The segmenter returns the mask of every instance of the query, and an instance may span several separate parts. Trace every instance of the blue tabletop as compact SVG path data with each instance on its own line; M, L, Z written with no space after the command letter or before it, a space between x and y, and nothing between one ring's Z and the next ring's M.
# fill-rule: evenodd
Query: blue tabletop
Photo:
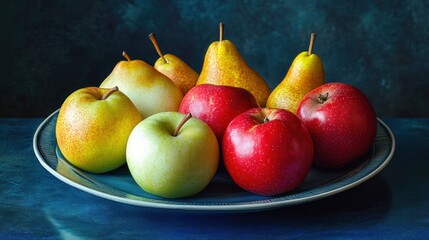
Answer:
M40 165L34 153L32 143L34 132L43 119L36 118L30 119L2 118L0 122L0 239L55 239L92 238L113 239L235 239L241 238L252 239L301 239L324 238L347 239L351 238L368 239L420 239L429 237L429 194L427 190L429 182L429 119L383 119L395 134L396 142L396 150L393 158L383 171L368 181L354 188L327 198L305 204L266 211L243 213L211 213L159 210L123 204L95 196L72 187L55 178Z

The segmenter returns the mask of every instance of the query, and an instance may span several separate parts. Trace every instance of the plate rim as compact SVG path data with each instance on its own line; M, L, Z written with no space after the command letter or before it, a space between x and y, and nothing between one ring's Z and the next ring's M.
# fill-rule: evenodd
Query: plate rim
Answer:
M253 204L251 200L250 203L240 204L232 202L229 204L203 204L199 203L191 204L182 204L166 203L143 201L135 199L131 199L113 195L93 189L75 182L64 176L49 166L39 149L38 138L46 125L51 119L60 109L57 109L41 122L34 133L33 140L33 150L39 162L48 172L61 181L73 187L102 198L122 203L136 206L161 209L196 211L221 212L255 211L272 209L300 204L325 198L352 188L357 186L367 181L376 175L388 165L394 154L396 146L395 136L387 124L378 117L377 116L377 121L382 125L391 141L390 150L387 156L381 164L364 176L354 181L352 181L340 187L312 195L299 198L291 199L277 200L283 197L272 198L276 201L266 200L256 200ZM344 181L350 178L350 176L336 182L336 183Z

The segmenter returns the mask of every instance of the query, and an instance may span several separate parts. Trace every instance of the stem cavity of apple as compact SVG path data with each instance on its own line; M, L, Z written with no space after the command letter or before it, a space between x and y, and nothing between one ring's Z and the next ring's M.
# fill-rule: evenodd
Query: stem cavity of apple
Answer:
M122 52L122 56L126 58L128 60L126 61L131 61L131 59L129 55L124 51Z
M161 51L157 42L156 37L154 33L150 33L149 36L150 39L155 48L155 49L160 57L161 58L163 59L166 64L167 62L167 61Z
M318 93L317 99L318 103L322 104L327 100L329 96L329 92L325 92L327 93L325 95L319 94Z
M266 123L270 121L270 120L266 115L263 120L264 123Z
M108 90L102 97L101 100L105 100L106 99L113 93L119 90L118 86L116 86Z
M220 21L219 28L219 32L220 30L219 34L220 38L219 36L219 41L222 41L223 39L224 28L224 24L221 22Z
M175 138L178 134L183 125L192 117L191 113L188 113L182 120L178 125L175 130L173 135Z
M308 55L309 57L312 53L313 48L315 39L316 37L316 33L311 33L310 42L308 51Z

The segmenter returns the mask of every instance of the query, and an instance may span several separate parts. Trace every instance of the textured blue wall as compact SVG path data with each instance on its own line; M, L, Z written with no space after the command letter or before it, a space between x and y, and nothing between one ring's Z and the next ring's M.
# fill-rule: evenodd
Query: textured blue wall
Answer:
M326 80L346 82L360 88L372 101L379 117L429 117L429 110L423 98L429 95L427 77L429 69L429 1L404 1L391 0L367 1L213 1L182 0L177 1L0 1L0 24L1 28L0 49L0 76L3 92L0 96L1 116L45 116L61 106L62 101L73 91L82 87L99 85L121 58L121 51L126 50L132 58L139 58L153 65L158 56L148 38L149 32L154 32L164 53L172 53L179 56L200 72L205 52L210 43L218 39L218 24L221 20L225 24L225 38L234 42L248 63L266 79L272 89L282 80L295 56L308 48L309 35L313 31L318 34L314 50L322 59L325 65Z

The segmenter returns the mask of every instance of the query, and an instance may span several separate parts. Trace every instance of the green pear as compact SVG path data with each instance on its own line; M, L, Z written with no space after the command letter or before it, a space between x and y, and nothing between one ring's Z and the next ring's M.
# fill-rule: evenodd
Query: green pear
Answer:
M243 88L249 91L254 96L261 107L264 107L270 92L269 86L261 76L247 64L235 46L231 41L223 39L223 24L220 22L220 40L212 43L207 50L201 72L196 85L205 84L224 85Z
M272 108L280 108L288 110L296 114L296 111L301 101L308 92L324 84L325 82L323 64L321 58L312 52L316 34L312 32L310 41L309 50L302 52L296 56L282 82L273 90L268 99L267 103L267 107Z
M123 52L123 55L127 60L118 62L110 74L101 84L100 87L105 88L110 88L117 85L131 100L137 108L142 116L145 118L159 112L173 111L177 111L180 105L183 95L179 88L175 85L173 81L163 74L158 71L152 66L141 60L132 60L127 53Z
M185 95L191 88L195 86L199 76L199 74L181 59L173 54L163 54L160 49L158 42L157 42L155 34L151 33L149 37L153 44L156 50L160 57L154 64L155 69L162 73L171 79L179 88Z

